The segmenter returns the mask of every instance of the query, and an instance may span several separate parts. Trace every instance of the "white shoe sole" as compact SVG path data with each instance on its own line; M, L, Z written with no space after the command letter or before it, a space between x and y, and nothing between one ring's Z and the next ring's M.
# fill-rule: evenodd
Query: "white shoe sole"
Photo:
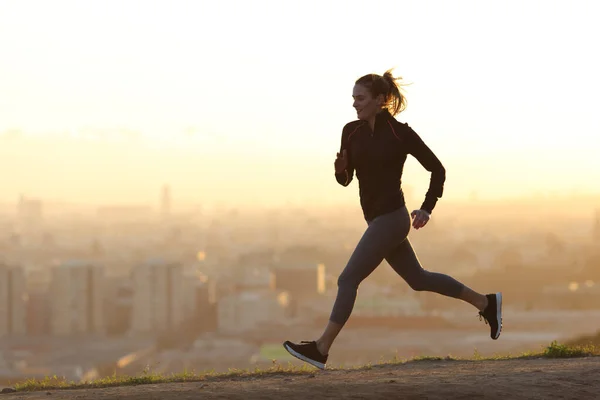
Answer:
M295 351L290 347L288 345L284 345L284 348L292 355L297 358L314 366L322 370L326 369L326 364L321 363L314 360L310 359Z
M502 294L500 293L496 293L497 313L498 329L494 338L492 339L497 340L500 335L502 328Z

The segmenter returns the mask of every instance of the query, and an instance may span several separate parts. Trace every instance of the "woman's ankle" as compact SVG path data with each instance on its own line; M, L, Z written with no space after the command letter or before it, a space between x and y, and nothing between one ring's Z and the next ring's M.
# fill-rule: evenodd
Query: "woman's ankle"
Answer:
M480 311L482 311L483 312L487 307L489 303L487 296L483 295L482 295L483 297L481 301L480 307Z
M326 355L328 355L329 350L330 346L322 339L318 339L316 342L317 348L320 353L325 356Z
M487 296L476 292L469 288L465 286L462 292L459 297L462 300L474 306L480 311L484 311L487 306L488 302Z

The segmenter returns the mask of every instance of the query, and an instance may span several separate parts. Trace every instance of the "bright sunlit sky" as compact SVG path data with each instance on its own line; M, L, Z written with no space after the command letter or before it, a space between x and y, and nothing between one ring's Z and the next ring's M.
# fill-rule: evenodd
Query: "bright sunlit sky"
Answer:
M170 182L175 200L271 203L300 202L358 202L356 182L349 189L338 186L333 177L333 164L343 125L355 118L351 95L354 81L363 74L392 68L410 84L406 89L408 109L397 118L412 125L447 167L446 199L463 199L475 192L482 198L551 193L595 192L600 180L600 123L597 115L600 104L599 7L594 1L325 1L174 1L54 1L0 0L0 133L0 166L5 173L0 191L1 201L14 201L18 194L80 202L157 201L160 185ZM404 182L412 187L420 204L430 178L414 159L409 159ZM108 140L119 130L138 131L141 140L132 145ZM82 138L91 131L103 134L99 139ZM20 140L8 138L14 130L22 133ZM69 141L61 139L67 133L81 138Z

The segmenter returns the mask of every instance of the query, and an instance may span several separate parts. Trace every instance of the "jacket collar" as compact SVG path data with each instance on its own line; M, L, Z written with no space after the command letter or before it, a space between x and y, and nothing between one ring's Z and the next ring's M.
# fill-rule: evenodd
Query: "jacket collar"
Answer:
M375 123L375 130L377 131L382 125L383 124L387 125L387 121L389 121L392 116L388 110L387 108L383 108L376 116Z

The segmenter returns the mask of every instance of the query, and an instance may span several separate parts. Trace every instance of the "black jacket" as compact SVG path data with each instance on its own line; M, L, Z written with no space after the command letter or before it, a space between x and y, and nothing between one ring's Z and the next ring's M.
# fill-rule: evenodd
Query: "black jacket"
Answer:
M386 109L376 116L374 132L370 128L368 122L359 120L348 123L343 127L340 152L347 149L348 159L348 168L343 172L335 175L337 182L344 186L348 186L353 179L355 170L359 185L360 203L366 220L369 221L380 215L391 212L405 205L405 201L401 186L401 181L404 165L408 154L414 156L427 171L431 172L430 184L423 203L420 208L431 213L437 202L438 198L442 197L445 179L445 169L440 161L412 128L408 124L397 121Z

